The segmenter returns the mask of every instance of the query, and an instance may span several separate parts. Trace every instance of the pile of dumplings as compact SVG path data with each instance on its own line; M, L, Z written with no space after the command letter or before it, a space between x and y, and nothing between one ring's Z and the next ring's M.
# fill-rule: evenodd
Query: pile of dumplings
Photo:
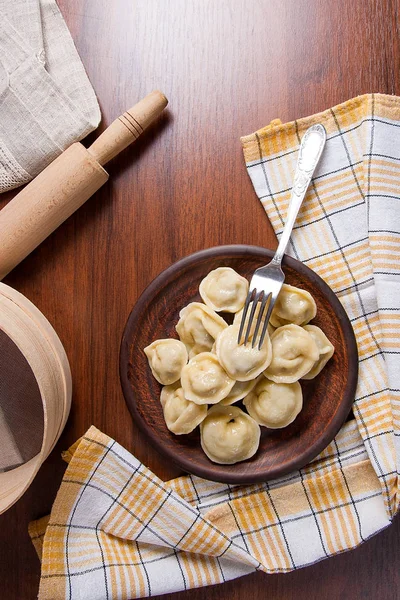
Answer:
M260 439L260 426L276 429L285 427L294 421L303 407L303 397L299 379L311 379L317 376L334 353L334 347L320 328L309 323L316 315L317 309L313 297L305 290L284 284L273 309L264 342L260 349L238 343L238 334L249 285L247 280L229 267L219 267L209 273L201 282L199 292L204 303L192 302L181 310L176 328L179 339L158 339L144 349L154 376L163 386L160 399L166 424L169 430L176 435L188 434L200 425L201 447L211 461L221 464L231 464L251 458L257 451ZM229 325L218 313L234 313L233 323ZM247 412L234 404L241 400ZM250 341L255 327L255 320L250 333Z

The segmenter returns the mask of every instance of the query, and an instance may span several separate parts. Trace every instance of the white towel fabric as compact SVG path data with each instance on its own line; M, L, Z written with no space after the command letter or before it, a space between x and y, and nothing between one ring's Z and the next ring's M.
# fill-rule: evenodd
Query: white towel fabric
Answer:
M259 132L242 139L248 171L257 194L267 212L277 236L281 235L288 205L300 138L309 125L319 121L324 124L328 135L327 144L294 227L288 252L316 271L334 290L347 312L356 335L359 353L359 378L353 412L372 465L380 481L388 517L392 518L399 508L400 407L399 336L400 299L400 222L399 199L400 165L400 97L377 94L369 94L357 97L317 115L285 124L275 121Z
M100 112L97 100L62 16L54 0L0 0L0 193L18 186L32 179L73 142L80 140L97 127L100 120Z

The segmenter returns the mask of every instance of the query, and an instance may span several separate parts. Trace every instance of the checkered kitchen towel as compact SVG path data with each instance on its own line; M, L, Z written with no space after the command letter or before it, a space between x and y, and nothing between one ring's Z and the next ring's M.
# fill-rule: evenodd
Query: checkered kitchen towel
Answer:
M301 136L312 123L323 122L328 134L327 145L293 232L290 252L320 274L336 292L351 319L358 340L360 376L354 408L355 420L346 423L332 443L307 467L279 480L251 486L227 486L186 475L165 484L111 438L92 427L67 455L69 464L50 516L32 524L29 530L43 564L39 598L53 600L84 598L88 600L127 599L218 583L258 570L281 574L355 547L388 525L398 509L399 421L400 374L397 365L400 318L400 191L400 98L368 94L314 116L283 125L278 121L242 140L248 172L277 233L282 232Z

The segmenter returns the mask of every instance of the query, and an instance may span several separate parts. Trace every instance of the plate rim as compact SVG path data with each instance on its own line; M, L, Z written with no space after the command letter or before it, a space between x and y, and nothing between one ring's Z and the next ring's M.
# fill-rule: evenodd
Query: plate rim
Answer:
M125 402L133 419L152 446L163 456L168 458L186 473L221 483L236 484L250 484L270 481L302 468L308 464L329 445L345 422L353 404L358 380L358 350L354 331L348 316L338 297L330 287L317 273L300 261L285 254L282 263L295 270L317 285L328 299L340 323L347 347L349 364L348 375L342 401L331 422L329 433L322 433L314 444L299 456L280 464L278 468L269 468L268 475L259 472L252 476L250 472L235 474L231 472L223 474L223 465L219 465L220 471L212 477L206 467L201 466L184 457L177 457L173 451L163 445L159 437L148 427L137 408L136 394L133 393L128 377L129 352L128 335L135 327L150 296L159 291L160 283L190 266L193 262L220 254L228 254L232 256L247 255L268 259L272 258L274 254L272 250L258 246L239 244L218 245L189 254L175 262L158 274L143 291L134 305L128 317L124 328L120 346L119 369L121 385Z

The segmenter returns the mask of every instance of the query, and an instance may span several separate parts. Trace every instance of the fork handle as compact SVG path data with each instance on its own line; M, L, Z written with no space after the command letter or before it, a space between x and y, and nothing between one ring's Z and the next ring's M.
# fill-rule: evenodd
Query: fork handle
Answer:
M299 153L289 207L284 228L275 254L272 260L273 263L280 265L288 244L294 224L312 178L314 172L319 160L326 141L326 130L322 124L316 124L307 129L301 141Z

